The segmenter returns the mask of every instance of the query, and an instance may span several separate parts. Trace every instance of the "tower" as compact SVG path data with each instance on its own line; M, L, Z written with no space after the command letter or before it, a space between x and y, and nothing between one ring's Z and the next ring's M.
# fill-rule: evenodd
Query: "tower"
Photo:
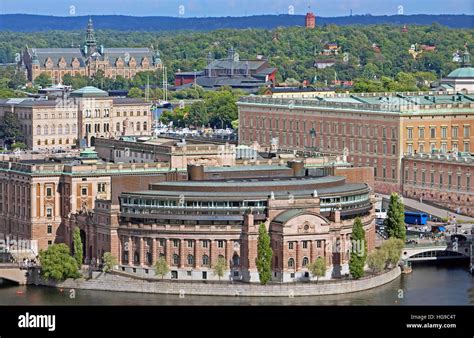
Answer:
M93 25L92 18L90 17L88 22L87 29L86 39L85 44L85 48L84 50L86 55L88 56L92 54L96 51L97 44L95 39Z
M309 12L306 14L305 21L305 27L308 28L315 28L316 24L316 19L315 15L311 12Z
M464 47L465 47L465 50L462 56L462 67L471 67L470 54L468 50L467 43L466 43Z

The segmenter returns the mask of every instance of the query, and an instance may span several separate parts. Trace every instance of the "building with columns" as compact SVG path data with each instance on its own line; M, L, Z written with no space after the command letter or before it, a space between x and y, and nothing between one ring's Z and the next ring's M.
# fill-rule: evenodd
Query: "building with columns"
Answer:
M188 181L164 182L150 185L150 190L125 192L120 195L120 212L117 226L118 240L113 240L112 253L118 255L121 270L146 276L154 276L153 265L160 256L164 257L170 267L170 277L175 279L204 280L219 279L213 272L213 268L220 256L226 261L227 267L224 280L259 281L256 265L258 233L259 224L264 223L270 235L273 253L272 268L272 280L282 282L312 279L306 267L318 257L324 257L329 267L325 279L333 278L348 273L348 263L352 243L350 239L354 218L361 217L366 233L366 238L369 252L375 246L374 197L369 186L364 183L350 183L342 176L312 176L301 162L292 162L290 166L219 168L205 168L201 166L189 166L188 171Z
M333 97L293 98L257 96L242 97L238 102L239 116L239 144L250 145L257 141L260 145L269 149L273 144L277 144L279 148L293 150L307 150L316 149L320 151L348 154L348 161L357 166L372 166L374 170L376 191L386 193L393 191L401 192L402 176L402 159L405 154L436 152L447 154L460 151L474 153L474 95L464 92L432 92L420 93L377 93L337 94Z
M162 63L159 52L152 47L148 48L105 48L102 45L98 46L95 37L92 20L90 17L87 27L85 43L82 47L64 48L31 48L27 46L22 53L21 60L19 65L24 67L26 71L28 80L33 81L41 74L45 73L50 77L54 83L62 83L64 75L68 74L73 76L78 75L92 77L100 71L107 77L114 78L121 76L128 79L143 71L153 71L162 68Z

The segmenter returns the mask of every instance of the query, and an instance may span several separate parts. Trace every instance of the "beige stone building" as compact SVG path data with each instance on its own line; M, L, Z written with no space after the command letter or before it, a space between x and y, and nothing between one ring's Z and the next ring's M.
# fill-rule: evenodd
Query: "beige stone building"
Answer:
M107 92L98 89L94 87L85 87L72 92L68 97L51 100L24 98L26 99L0 99L0 119L8 112L15 113L18 117L27 147L34 150L69 149L75 147L81 147L93 144L96 138L109 138L127 135L133 135L142 136L151 134L152 116L150 110L150 104L141 99L121 98L109 97Z

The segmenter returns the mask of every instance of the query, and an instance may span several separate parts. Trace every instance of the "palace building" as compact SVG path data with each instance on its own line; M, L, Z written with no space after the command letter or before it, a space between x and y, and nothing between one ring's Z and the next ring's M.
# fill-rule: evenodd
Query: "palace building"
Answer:
M45 72L56 83L61 83L65 74L93 77L98 71L102 71L105 77L115 78L119 76L126 78L132 78L136 73L144 71L151 71L162 68L162 63L159 52L152 48L105 48L102 45L98 46L94 34L92 19L90 17L87 27L87 31L85 43L81 48L77 47L71 48L31 48L27 46L23 51L20 64L26 69L27 77L30 81L34 81L36 77Z
M314 149L325 152L348 153L348 161L358 166L374 167L375 183L375 190L381 192L402 191L402 159L405 154L424 153L429 152L446 154L458 152L474 153L474 95L467 92L453 92L399 93L377 93L337 94L333 97L316 96L309 98L254 96L242 97L237 104L239 109L239 144L248 145L258 142L262 147L270 149L275 144L284 149L301 151Z

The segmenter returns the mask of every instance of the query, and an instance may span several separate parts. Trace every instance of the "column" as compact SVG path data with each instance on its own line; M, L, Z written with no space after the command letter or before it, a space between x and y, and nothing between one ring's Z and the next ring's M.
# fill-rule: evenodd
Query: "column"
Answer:
M171 267L172 258L171 247L170 243L170 239L166 239L165 250L166 261L169 267L170 265Z
M194 267L197 269L199 269L201 261L202 261L202 255L201 248L202 244L200 240L195 240L194 243L194 258L195 256L194 263Z
M315 240L311 241L310 242L311 247L310 250L310 263L314 262L316 259L318 255L317 254L317 241Z
M129 265L133 265L135 264L134 259L134 253L135 247L134 249L134 244L133 240L134 240L133 236L129 236L129 246L128 244L129 250Z
M300 245L299 241L295 241L295 271L298 271L300 268L300 264L301 264L300 260L300 256L301 256L299 251L300 247Z
M54 210L54 215L55 217L59 217L60 215L60 205L61 207L60 199L60 195L58 187L58 184L55 183L54 186L55 205Z
M36 219L37 217L37 211L36 206L37 206L36 187L36 183L32 182L30 185L30 215L31 220Z
M44 186L42 182L40 185L40 216L42 219L45 215L44 204Z
M140 266L145 266L146 264L146 260L145 258L146 254L145 241L143 237L140 237L139 239L140 243L139 241L140 248L139 253L139 258Z
M215 240L210 240L210 262L209 267L212 268L215 264L217 262L218 252L217 245L217 241Z
M181 239L179 242L179 257L180 255L179 266L180 268L184 268L186 263L187 257L184 257L184 244L185 240Z
M232 264L233 246L233 241L231 240L227 240L226 243L226 256L227 266L230 268Z
M157 260L155 256L157 250L156 249L156 238L151 238L150 241L150 245L151 245L150 249L150 253L151 259L150 265L153 266L153 265Z
M122 265L122 260L123 256L122 249L123 249L121 236L118 236L118 258L117 256L118 265Z

